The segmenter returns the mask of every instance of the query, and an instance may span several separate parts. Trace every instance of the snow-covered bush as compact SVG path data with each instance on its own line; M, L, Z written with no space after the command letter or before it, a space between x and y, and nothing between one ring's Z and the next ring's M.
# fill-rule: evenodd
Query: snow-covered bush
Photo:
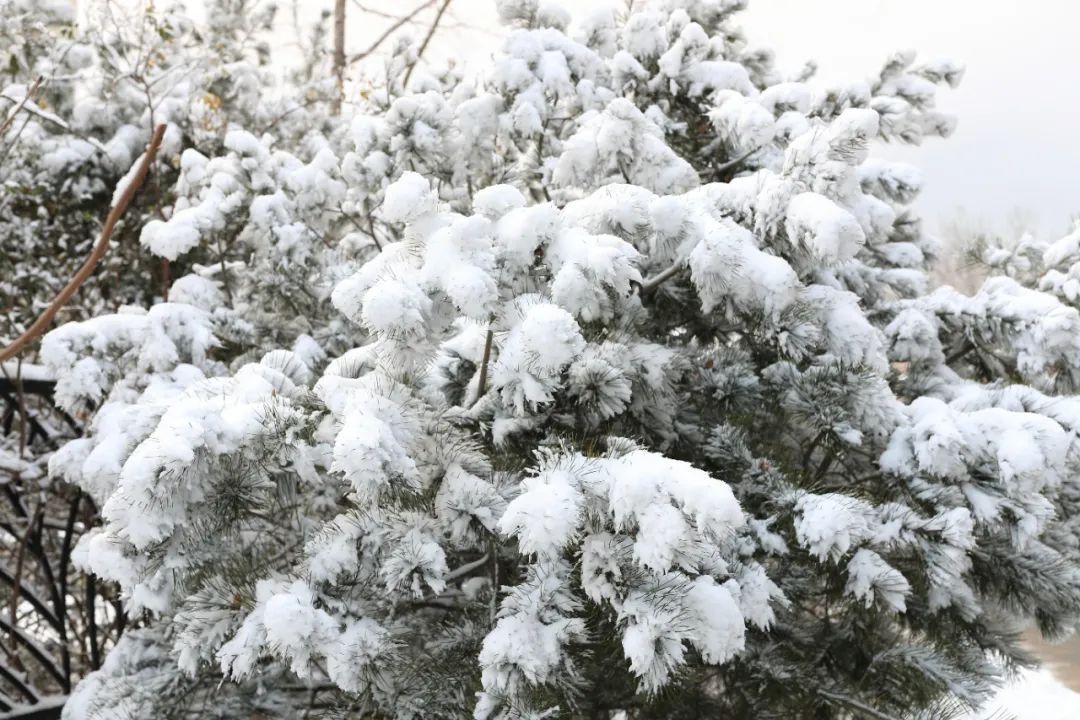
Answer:
M138 234L143 222L171 210L176 173L184 149L197 148L204 154L219 154L230 123L254 129L271 123L280 113L298 110L298 97L304 88L274 85L259 38L267 30L271 14L252 10L244 0L222 0L211 5L212 25L198 29L177 9L162 11L151 8L127 15L121 5L97 3L87 9L90 20L76 24L75 8L65 2L6 0L0 6L0 38L5 49L5 76L0 88L5 114L16 114L2 139L4 197L0 209L0 300L4 301L6 325L0 329L7 340L17 336L85 259L118 183L144 149L155 123L167 123L168 129L154 177L114 238L117 244L100 266L114 281L86 287L79 301L68 306L69 320L92 316L124 303L149 304L167 292L171 277L187 274L188 265L172 268L139 249ZM196 262L215 257L206 252L191 259ZM294 126L286 122L277 128L291 133Z
M61 310L60 320L85 320L131 304L146 308L167 294L185 304L177 309L154 308L142 322L161 334L163 323L186 323L194 342L229 342L223 324L214 336L199 337L191 304L216 303L209 282L186 276L198 266L226 263L247 252L228 227L175 263L145 252L138 242L143 224L176 212L177 173L186 154L218 156L232 127L271 127L290 142L318 133L324 110L309 114L307 105L323 96L320 83L275 83L264 43L271 14L241 0L210 3L210 25L196 28L180 9L145 7L129 13L129 3L76 5L66 1L0 0L0 313L0 347L20 336L86 259L119 185L145 147L155 123L168 125L158 163L119 225L95 274ZM19 359L0 363L0 480L5 498L0 514L0 568L5 594L17 583L20 589L11 595L16 627L0 683L0 709L47 694L68 692L73 682L95 668L125 626L118 588L71 569L71 542L96 520L95 500L46 471L53 449L81 431L109 378L88 358L61 380L59 396L70 414L50 410L50 374L29 346ZM238 336L262 330L251 313L235 328ZM279 287L272 270L264 268L259 281L267 287ZM153 362L174 365L180 356L158 356ZM107 411L93 421L107 423Z
M971 299L926 286L935 247L910 207L920 187L916 169L870 157L875 142L946 136L953 124L933 108L937 85L957 83L961 69L896 54L873 80L830 89L780 74L733 24L740 0L666 0L577 19L548 3L518 0L498 4L512 30L487 74L416 74L408 91L396 79L413 50L400 45L388 62L390 83L351 119L325 118L325 132L276 136L272 128L230 127L215 154L187 148L180 156L174 204L139 233L146 253L191 267L162 303L64 325L45 338L42 354L60 378L60 403L97 406L89 433L56 453L49 467L98 501L103 522L78 543L75 562L121 587L129 616L141 624L71 696L67 718L104 718L124 703L146 717L182 712L423 718L896 716L980 704L1007 670L1028 660L1017 633L1030 620L1051 636L1070 631L1080 607L1073 510L1078 449L1068 384L1041 379L1048 367L1072 373L1068 308L1052 295L1000 277ZM984 363L953 347L964 338L988 346Z

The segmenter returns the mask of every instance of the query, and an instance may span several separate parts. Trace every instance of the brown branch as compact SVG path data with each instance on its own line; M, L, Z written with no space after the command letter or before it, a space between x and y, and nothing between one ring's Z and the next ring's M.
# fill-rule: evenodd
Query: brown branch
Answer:
M120 196L111 207L98 240L87 259L48 307L20 337L0 351L0 363L14 356L43 333L59 311L92 273L107 249L113 230L144 181L150 166L154 160L163 138L166 126L160 123L155 128L151 139L138 167Z
M167 302L171 285L171 272L170 261L166 258L162 258L161 265L161 292L163 301Z
M418 49L416 57L409 66L403 79L402 85L403 89L407 87L413 71L417 64L421 59L437 29L443 15L452 1L453 0L443 0L436 14L434 19Z
M489 543L489 552L492 561L491 572L491 594L489 611L491 624L494 625L497 617L499 603L498 598L500 586L499 581L498 547L495 539L493 536Z
M493 340L493 331L489 328L486 335L485 343L481 365L479 372L479 376L476 397L474 404L478 402L485 395L488 370L491 355Z

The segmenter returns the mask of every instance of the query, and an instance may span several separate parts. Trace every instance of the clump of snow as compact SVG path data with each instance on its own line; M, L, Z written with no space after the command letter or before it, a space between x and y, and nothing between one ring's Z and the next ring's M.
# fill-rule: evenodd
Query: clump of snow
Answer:
M381 209L382 217L389 223L406 223L411 222L426 214L433 212L437 205L437 198L431 190L427 180L416 172L407 172L387 188Z
M807 248L825 263L839 263L852 258L865 242L865 236L861 227L852 215L825 197L816 193L800 193L790 200L785 228L791 240Z
M871 536L872 507L864 501L841 494L831 493L821 495L807 493L797 500L795 526L796 536L800 544L821 560L829 559L837 561L857 545Z
M549 402L553 399L552 392L560 386L563 371L584 349L585 345L578 324L566 310L548 303L537 303L524 310L523 319L510 333L502 347L497 360L492 367L492 384L500 390L506 403L524 414L526 402L533 405Z

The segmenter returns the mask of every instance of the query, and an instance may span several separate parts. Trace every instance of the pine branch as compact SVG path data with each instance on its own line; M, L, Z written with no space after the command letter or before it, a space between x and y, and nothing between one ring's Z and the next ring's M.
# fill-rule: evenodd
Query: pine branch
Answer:
M667 268L661 271L654 276L643 281L640 287L640 292L642 295L651 294L660 285L686 268L686 259L684 258L677 261Z
M486 553L476 560L465 564L457 568L444 576L443 581L449 582L466 575L474 570L483 566L489 561L489 554Z
M753 155L762 149L761 147L755 147L742 155L719 165L715 165L713 169L715 177L720 177L727 171L735 168L743 163Z
M876 710L855 699L839 694L824 690L818 689L818 694L825 698L834 702L845 706L852 710L865 716L877 720L896 720L898 719Z
M977 348L970 339L966 339L959 348L947 357L944 362L945 365L950 366L969 352L974 350Z

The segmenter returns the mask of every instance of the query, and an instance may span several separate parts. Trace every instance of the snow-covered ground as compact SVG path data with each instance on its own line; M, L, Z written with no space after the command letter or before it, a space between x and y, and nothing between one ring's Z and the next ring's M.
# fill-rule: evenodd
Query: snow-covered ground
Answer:
M1020 720L1075 720L1080 717L1080 694L1070 689L1057 680L1047 668L1024 673L1012 683L1001 691L998 696L985 711L973 717L973 720L997 720L1010 717Z

